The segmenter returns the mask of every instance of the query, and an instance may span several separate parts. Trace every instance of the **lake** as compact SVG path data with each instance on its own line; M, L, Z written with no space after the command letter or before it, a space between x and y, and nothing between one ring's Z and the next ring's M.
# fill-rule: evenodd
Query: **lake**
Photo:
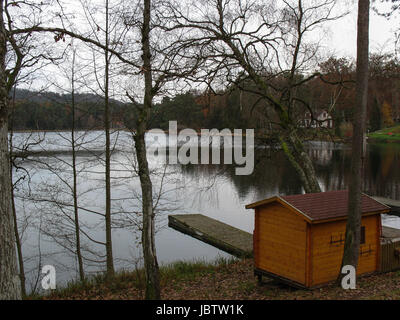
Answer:
M296 194L303 192L298 178L281 151L266 147L256 148L254 173L248 176L235 175L235 165L166 165L163 153L149 152L149 161L153 176L155 199L157 205L157 223L156 246L159 263L165 264L178 260L212 260L230 255L167 227L167 214L200 213L249 232L254 231L253 211L245 209L244 205L276 195ZM28 140L31 144L29 149L40 153L26 159L17 161L19 168L14 170L13 180L16 184L16 207L23 243L23 251L27 274L27 286L29 290L40 287L40 270L43 265L50 264L56 266L58 286L77 277L77 264L74 254L74 238L71 188L72 178L70 136L68 132L50 132L46 133L16 133L13 138L16 151L21 150ZM117 269L131 269L141 265L140 231L140 184L137 176L131 136L128 132L120 131L112 133L112 141L115 149L112 155L112 169L113 253ZM104 134L100 130L86 133L78 131L78 200L86 273L91 274L104 270L104 247L101 243L105 239L103 217L105 199L104 182ZM364 190L367 194L400 200L400 144L369 144L366 156ZM351 156L351 146L326 142L309 142L306 148L313 160L318 178L323 190L344 189L348 186ZM400 217L383 215L383 225L400 228ZM152 133L145 137L150 146L166 147L166 141L154 138Z

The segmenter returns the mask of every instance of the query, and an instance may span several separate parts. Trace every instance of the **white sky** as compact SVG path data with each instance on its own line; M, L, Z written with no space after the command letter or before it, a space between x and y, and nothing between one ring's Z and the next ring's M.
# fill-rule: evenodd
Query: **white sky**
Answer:
M324 38L322 44L325 48L324 52L325 58L330 55L334 54L338 57L351 57L355 58L356 54L357 22L357 0L341 0L343 4L337 6L338 13L350 9L351 13L337 21L334 21L326 25L328 33ZM400 29L400 19L395 19L389 20L376 14L372 9L370 15L370 53L381 53L383 52L394 53L395 35L395 30ZM52 72L46 73L57 77L57 72L54 72L53 68L46 68ZM42 85L42 81L38 81L35 86ZM71 10L77 7L69 6ZM395 15L400 17L399 12ZM383 11L386 8L381 7Z
M330 24L331 34L330 36L329 47L338 57L347 56L356 57L357 24L357 8L355 7L348 16L341 19ZM386 20L386 18L379 16L371 10L370 17L370 52L374 53L385 52L394 53L394 38L395 40L394 31L400 27L399 19Z

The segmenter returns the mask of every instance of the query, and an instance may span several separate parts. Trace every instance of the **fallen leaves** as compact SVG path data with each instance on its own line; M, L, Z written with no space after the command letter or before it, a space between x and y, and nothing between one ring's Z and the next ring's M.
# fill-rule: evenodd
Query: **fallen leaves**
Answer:
M162 299L177 300L193 299L212 300L216 299L221 300L227 299L232 300L307 300L337 300L366 299L370 300L381 299L389 300L400 299L400 272L394 272L382 274L375 274L358 278L357 290L344 290L335 284L312 290L302 290L289 287L275 280L264 278L262 286L258 284L253 272L253 263L252 259L246 259L215 267L207 272L194 272L193 276L173 279L169 273L167 279L162 279ZM88 289L72 293L61 293L48 296L42 299L77 299L84 300L88 299L103 300L134 300L143 299L143 290L137 287L137 281L129 280L118 284L106 283L97 284Z

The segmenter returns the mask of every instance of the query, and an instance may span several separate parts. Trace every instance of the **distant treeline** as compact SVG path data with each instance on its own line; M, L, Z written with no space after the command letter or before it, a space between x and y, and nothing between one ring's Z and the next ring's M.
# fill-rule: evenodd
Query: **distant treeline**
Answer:
M14 107L10 115L10 123L14 130L67 130L72 128L72 96L67 94L62 95L52 92L37 92L21 89L17 89L15 93L15 99L11 100ZM74 98L75 102L75 127L78 129L87 129L102 128L104 119L104 99L93 94L76 94ZM116 100L111 100L110 103L114 120L118 114L121 114L126 106L123 103Z
M227 127L246 128L246 121L238 110L234 110L236 95L231 95L229 100L233 109L217 108L210 113L210 105L203 103L204 96L194 92L188 92L183 94L179 94L172 98L165 97L161 102L154 105L149 128L159 128L167 130L169 120L177 120L179 128L188 127L195 129L206 128L223 128ZM14 107L10 116L10 120L13 130L67 130L72 128L72 95L62 95L52 92L36 92L17 88L15 98L11 100ZM75 129L102 129L104 125L104 98L91 94L76 94L74 98L75 104ZM137 110L131 104L112 99L109 103L111 116L111 127L116 128L134 128Z
M280 131L275 125L279 122L272 106L264 100L260 101L257 89L252 83L243 80L239 85L243 90L233 86L219 92L208 92L190 91L170 97L165 97L153 106L149 127L168 130L168 121L173 120L178 121L178 128L218 128L242 129L249 128L270 132ZM296 99L291 103L300 105L290 110L289 115L297 120L298 126L302 129L306 113L326 111L333 120L335 134L340 137L351 134L351 123L353 114L355 97L355 63L351 59L334 57L320 63L316 74L320 74L296 89ZM10 123L14 130L69 130L72 126L72 96L67 94L62 95L51 92L34 92L27 90L16 90L13 111L10 115ZM400 120L400 62L390 55L371 54L368 105L368 130L373 131L392 126ZM75 129L100 129L104 127L104 98L93 94L75 94ZM111 113L111 127L116 128L134 128L138 110L131 104L112 99L109 101ZM287 86L285 74L274 76L274 88L278 90ZM299 83L310 75L297 74L296 79Z

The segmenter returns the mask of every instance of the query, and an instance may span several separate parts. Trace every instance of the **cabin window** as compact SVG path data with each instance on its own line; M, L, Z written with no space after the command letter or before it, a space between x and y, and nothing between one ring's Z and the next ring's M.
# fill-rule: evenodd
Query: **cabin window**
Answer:
M361 227L360 238L360 244L365 244L365 226L363 226Z

